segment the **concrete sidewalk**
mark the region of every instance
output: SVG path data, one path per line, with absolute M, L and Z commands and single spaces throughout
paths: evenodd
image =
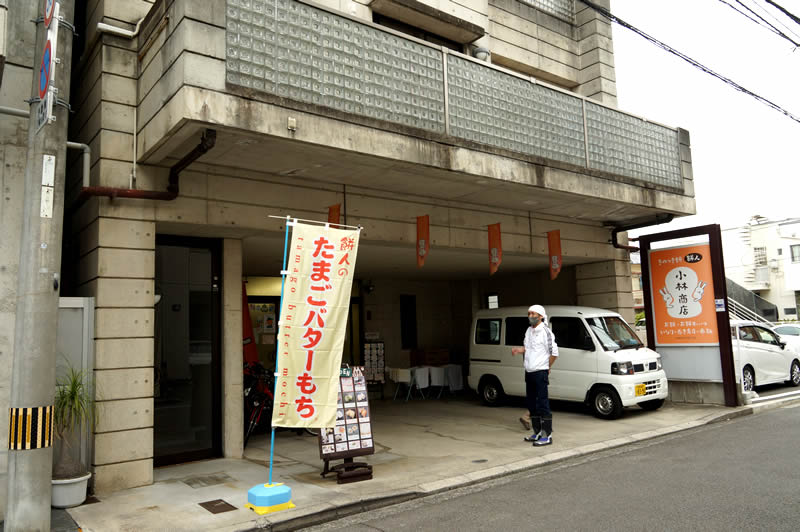
M 554 404 L 554 444 L 538 449 L 521 440 L 526 434 L 518 420 L 522 407 L 484 408 L 474 400 L 378 401 L 371 402 L 376 453 L 363 459 L 374 466 L 373 480 L 339 485 L 333 475 L 321 479 L 322 466 L 316 437 L 276 432 L 273 482 L 284 482 L 291 487 L 296 508 L 261 517 L 244 508 L 249 488 L 268 481 L 269 435 L 252 438 L 243 460 L 219 459 L 156 469 L 154 485 L 98 496 L 101 501 L 68 510 L 83 531 L 174 530 L 293 530 L 374 508 L 454 488 L 690 428 L 800 401 L 800 394 L 754 405 L 735 408 L 701 405 L 666 405 L 655 413 L 629 408 L 620 420 L 604 421 L 589 416 L 578 404 Z M 229 504 L 232 509 L 218 502 L 216 509 L 229 509 L 216 515 L 199 504 L 219 500 Z

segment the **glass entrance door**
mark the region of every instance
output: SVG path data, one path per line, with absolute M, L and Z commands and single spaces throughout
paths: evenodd
M 220 364 L 220 287 L 221 279 L 219 246 L 217 241 L 158 236 L 156 250 L 156 294 L 161 296 L 155 311 L 155 338 L 154 461 L 156 466 L 207 458 L 221 455 Z

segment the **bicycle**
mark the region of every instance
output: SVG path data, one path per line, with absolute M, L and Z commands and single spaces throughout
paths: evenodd
M 243 379 L 244 399 L 244 447 L 246 447 L 248 440 L 257 427 L 261 426 L 266 409 L 267 419 L 271 426 L 271 420 L 274 397 L 272 393 L 273 376 L 259 363 L 245 363 Z
M 251 435 L 259 428 L 267 429 L 271 427 L 272 412 L 274 403 L 273 388 L 273 375 L 260 364 L 256 363 L 245 363 L 243 380 L 244 396 L 244 435 L 243 448 L 245 448 Z M 304 432 L 313 436 L 318 436 L 318 431 L 304 427 L 303 429 L 294 429 L 299 436 Z

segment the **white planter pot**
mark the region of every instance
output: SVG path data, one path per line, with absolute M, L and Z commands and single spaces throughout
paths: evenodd
M 88 481 L 92 473 L 87 473 L 86 475 L 70 479 L 52 480 L 52 499 L 51 506 L 57 508 L 69 508 L 77 506 L 81 504 L 86 500 Z

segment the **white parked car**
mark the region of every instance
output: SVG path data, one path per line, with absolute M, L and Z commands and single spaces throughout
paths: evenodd
M 612 311 L 595 308 L 567 306 L 546 306 L 549 325 L 555 336 L 560 355 L 550 374 L 549 399 L 582 402 L 588 405 L 597 417 L 614 420 L 622 415 L 624 407 L 637 405 L 646 410 L 655 410 L 662 406 L 668 395 L 668 382 L 658 353 L 645 347 L 620 315 Z M 489 310 L 479 310 L 473 318 L 468 385 L 478 392 L 485 405 L 494 406 L 501 404 L 505 395 L 525 397 L 523 357 L 512 357 L 511 347 L 522 346 L 528 326 L 527 307 L 507 307 Z
M 741 369 L 743 391 L 752 391 L 755 386 L 785 382 L 793 386 L 800 386 L 800 354 L 787 345 L 773 330 L 758 322 L 737 320 L 731 320 L 731 329 L 734 357 L 736 361 L 736 367 Z
M 800 323 L 786 323 L 775 326 L 772 330 L 778 333 L 782 341 L 786 342 L 788 348 L 800 354 Z

